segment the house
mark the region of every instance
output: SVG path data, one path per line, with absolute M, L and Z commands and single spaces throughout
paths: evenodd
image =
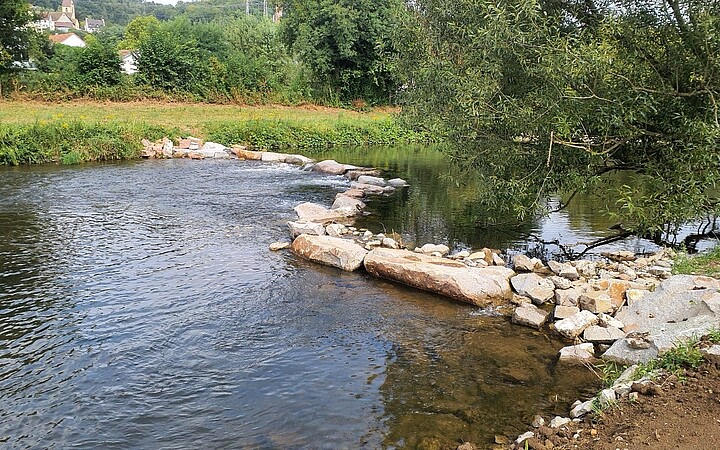
M 66 45 L 73 47 L 86 47 L 86 44 L 80 37 L 73 33 L 65 33 L 63 34 L 57 34 L 49 36 L 49 39 L 56 44 Z
M 50 13 L 42 13 L 39 20 L 36 21 L 32 24 L 36 31 L 40 32 L 40 33 L 46 30 L 51 31 L 55 31 L 55 26 L 54 22 L 50 16 Z
M 134 74 L 138 72 L 136 61 L 135 53 L 131 50 L 120 50 L 119 53 L 121 60 L 121 70 L 126 74 L 130 75 Z
M 52 12 L 47 14 L 47 18 L 52 24 L 52 30 L 61 31 L 67 32 L 72 29 L 79 29 L 79 24 L 77 20 L 74 16 L 70 16 L 66 13 L 62 12 Z
M 101 28 L 105 26 L 105 22 L 104 19 L 96 19 L 86 18 L 85 21 L 85 26 L 84 30 L 90 33 L 98 32 Z

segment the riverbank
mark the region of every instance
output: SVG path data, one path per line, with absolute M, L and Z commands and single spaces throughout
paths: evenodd
M 272 106 L 254 107 L 219 105 L 145 102 L 112 103 L 82 101 L 53 104 L 38 102 L 0 102 L 0 165 L 14 165 L 53 162 L 67 164 L 118 159 L 140 158 L 142 138 L 154 140 L 166 135 L 176 140 L 191 135 L 208 140 L 243 145 L 260 150 L 301 149 L 308 151 L 336 146 L 383 145 L 425 142 L 432 140 L 428 134 L 407 129 L 399 124 L 394 117 L 395 110 L 385 109 L 361 112 L 308 105 L 297 107 Z

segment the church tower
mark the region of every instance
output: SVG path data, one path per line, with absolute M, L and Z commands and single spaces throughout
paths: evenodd
M 61 12 L 65 13 L 74 23 L 76 21 L 75 12 L 74 0 L 62 0 L 61 11 Z

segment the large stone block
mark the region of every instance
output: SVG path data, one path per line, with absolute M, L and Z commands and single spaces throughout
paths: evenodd
M 292 251 L 302 257 L 311 261 L 338 268 L 347 271 L 354 271 L 361 267 L 364 259 L 368 252 L 362 247 L 353 241 L 337 237 L 325 236 L 299 235 L 293 242 L 291 247 Z

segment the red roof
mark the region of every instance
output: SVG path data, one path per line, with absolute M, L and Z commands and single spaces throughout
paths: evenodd
M 61 43 L 63 42 L 72 36 L 76 34 L 72 33 L 63 33 L 65 34 L 60 34 L 50 35 L 49 38 L 52 41 L 56 43 Z
M 73 6 L 73 1 L 71 0 L 63 0 L 62 3 L 62 7 L 68 7 Z

